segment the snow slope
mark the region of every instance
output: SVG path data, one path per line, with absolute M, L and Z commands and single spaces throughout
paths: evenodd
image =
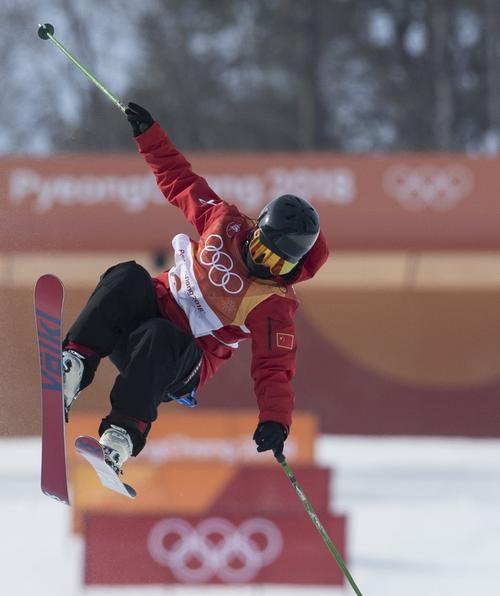
M 348 565 L 364 596 L 465 596 L 500 593 L 500 567 L 496 564 L 500 553 L 500 440 L 373 438 L 323 436 L 317 441 L 317 462 L 334 468 L 335 510 L 348 513 L 349 518 L 348 539 L 350 547 Z M 43 496 L 39 489 L 40 446 L 38 439 L 0 439 L 0 527 L 1 531 L 0 554 L 3 594 L 49 596 L 107 595 L 136 596 L 219 594 L 278 595 L 352 594 L 351 589 L 277 587 L 259 586 L 244 588 L 202 587 L 98 588 L 86 589 L 81 584 L 81 542 L 69 533 L 69 509 Z M 291 489 L 290 498 L 297 498 Z

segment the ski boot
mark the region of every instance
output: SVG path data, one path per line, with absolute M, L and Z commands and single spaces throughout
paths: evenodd
M 133 449 L 133 443 L 127 431 L 119 426 L 112 425 L 101 435 L 99 442 L 103 449 L 105 462 L 110 466 L 118 476 L 122 472 L 122 465 L 128 460 L 132 453 Z
M 63 378 L 63 387 L 64 399 L 65 417 L 67 423 L 70 407 L 80 391 L 82 382 L 82 378 L 85 370 L 85 358 L 74 350 L 64 350 L 62 354 Z

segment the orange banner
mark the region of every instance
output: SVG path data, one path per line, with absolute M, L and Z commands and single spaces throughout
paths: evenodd
M 295 193 L 311 200 L 319 210 L 330 246 L 342 249 L 500 249 L 500 205 L 496 196 L 498 157 L 470 157 L 459 154 L 405 154 L 390 156 L 348 156 L 330 153 L 256 155 L 193 154 L 188 156 L 195 171 L 206 177 L 213 188 L 227 201 L 233 203 L 250 216 L 256 216 L 267 201 L 283 193 Z M 0 250 L 70 249 L 75 250 L 155 250 L 168 247 L 171 236 L 191 229 L 176 209 L 167 207 L 151 173 L 139 155 L 61 155 L 42 158 L 7 157 L 0 159 Z
M 70 475 L 72 492 L 73 531 L 81 534 L 83 517 L 89 511 L 114 513 L 127 513 L 131 515 L 147 512 L 174 512 L 178 514 L 194 514 L 207 511 L 216 499 L 224 486 L 230 482 L 238 469 L 234 464 L 212 464 L 188 462 L 157 465 L 145 462 L 140 457 L 135 461 L 127 462 L 123 479 L 137 491 L 137 498 L 133 500 L 126 498 L 103 487 L 90 465 L 84 461 L 73 462 Z
M 137 490 L 137 499 L 131 500 L 104 488 L 100 483 L 94 470 L 84 461 L 74 463 L 71 468 L 73 531 L 81 533 L 84 514 L 91 512 L 137 515 L 143 513 L 171 513 L 186 515 L 206 513 L 215 514 L 238 514 L 258 511 L 262 513 L 303 514 L 301 500 L 292 498 L 291 487 L 276 461 L 272 467 L 251 465 L 190 462 L 179 462 L 157 465 L 141 462 L 140 457 L 135 463 L 128 462 L 123 479 Z M 332 489 L 330 470 L 301 465 L 294 466 L 294 472 L 299 474 L 302 486 L 318 513 L 327 510 Z

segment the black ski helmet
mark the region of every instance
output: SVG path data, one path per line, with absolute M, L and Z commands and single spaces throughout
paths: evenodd
M 294 195 L 288 194 L 277 197 L 266 205 L 259 215 L 257 225 L 260 231 L 260 238 L 263 244 L 275 253 L 287 261 L 297 264 L 303 256 L 312 248 L 319 234 L 320 227 L 318 214 L 312 205 L 307 201 Z

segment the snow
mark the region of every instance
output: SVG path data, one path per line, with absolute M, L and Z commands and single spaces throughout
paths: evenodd
M 333 479 L 334 497 L 333 508 L 348 515 L 349 567 L 364 596 L 470 596 L 480 593 L 499 594 L 500 574 L 497 559 L 500 553 L 500 440 L 335 437 L 323 436 L 317 442 L 317 461 L 336 470 Z M 0 439 L 1 532 L 2 594 L 49 596 L 64 594 L 68 596 L 152 596 L 209 594 L 248 595 L 330 594 L 340 596 L 354 593 L 349 589 L 254 586 L 245 588 L 197 587 L 84 588 L 81 583 L 82 543 L 70 533 L 70 509 L 42 495 L 39 488 L 40 445 L 37 438 L 23 439 Z M 318 547 L 324 547 L 318 535 Z M 291 490 L 290 498 L 297 498 Z

